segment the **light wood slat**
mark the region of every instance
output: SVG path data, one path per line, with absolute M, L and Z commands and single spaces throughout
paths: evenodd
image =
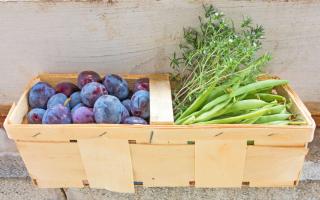
M 130 145 L 134 172 L 134 177 L 135 181 L 143 182 L 143 185 L 147 187 L 168 187 L 189 186 L 190 181 L 194 181 L 194 145 L 151 145 L 134 144 Z
M 17 146 L 30 175 L 34 179 L 36 179 L 36 183 L 38 187 L 43 188 L 51 188 L 74 187 L 83 187 L 83 180 L 87 179 L 82 163 L 77 143 L 36 143 L 20 142 L 16 142 Z
M 95 188 L 100 188 L 109 190 L 117 192 L 121 192 L 134 193 L 134 186 L 133 173 L 129 145 L 127 140 L 112 140 L 104 138 L 99 138 L 95 139 L 78 140 L 80 151 L 81 157 L 89 183 L 90 187 Z
M 247 145 L 245 141 L 221 141 L 217 140 L 213 141 L 208 141 L 198 140 L 195 144 L 195 187 L 241 187 L 242 185 L 243 173 L 245 164 L 246 150 Z
M 250 183 L 250 187 L 267 187 L 290 186 L 294 186 L 294 181 L 298 181 L 299 179 L 300 172 L 302 168 L 305 156 L 309 150 L 303 147 L 299 148 L 290 147 L 292 148 L 274 147 L 248 146 L 246 159 L 246 163 L 244 173 L 244 181 Z
M 149 80 L 150 82 L 150 124 L 173 124 L 174 121 L 172 104 L 171 95 L 171 89 L 170 85 L 169 76 L 151 76 Z

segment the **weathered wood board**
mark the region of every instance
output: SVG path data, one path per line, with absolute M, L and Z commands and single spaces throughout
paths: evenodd
M 255 22 L 264 25 L 266 33 L 266 38 L 264 42 L 265 49 L 271 52 L 273 56 L 273 60 L 268 67 L 268 71 L 288 79 L 293 87 L 304 100 L 317 101 L 320 97 L 320 80 L 314 76 L 320 73 L 319 63 L 320 41 L 320 1 L 265 1 L 257 0 L 253 1 L 241 0 L 237 1 L 223 0 L 207 1 L 163 0 L 157 1 L 137 0 L 72 2 L 66 1 L 8 1 L 0 1 L 0 72 L 2 76 L 0 80 L 0 104 L 11 103 L 18 98 L 29 79 L 39 73 L 48 72 L 76 72 L 86 69 L 92 69 L 103 73 L 112 72 L 140 73 L 165 72 L 169 70 L 169 57 L 176 48 L 178 43 L 181 39 L 183 27 L 197 24 L 197 17 L 202 11 L 202 2 L 211 2 L 234 20 L 239 21 L 243 15 L 251 16 Z

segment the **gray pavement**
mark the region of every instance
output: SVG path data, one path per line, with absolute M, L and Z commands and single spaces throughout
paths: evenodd
M 297 188 L 253 188 L 231 189 L 207 189 L 185 188 L 150 188 L 136 187 L 136 194 L 124 194 L 112 192 L 105 190 L 87 189 L 89 188 L 81 189 L 67 189 L 63 192 L 58 189 L 38 189 L 32 186 L 30 180 L 23 178 L 2 178 L 0 181 L 0 200 L 67 200 L 127 200 L 175 200 L 183 200 L 187 199 L 200 200 L 208 199 L 213 200 L 227 200 L 231 199 L 242 200 L 320 200 L 320 181 L 301 181 Z

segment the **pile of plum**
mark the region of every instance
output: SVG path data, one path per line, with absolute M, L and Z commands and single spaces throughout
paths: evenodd
M 147 78 L 138 79 L 135 83 L 133 91 L 129 90 L 127 81 L 115 74 L 108 74 L 102 79 L 96 72 L 90 71 L 83 71 L 78 76 L 77 85 L 70 82 L 61 82 L 57 84 L 55 88 L 45 82 L 39 82 L 30 89 L 28 96 L 29 105 L 31 108 L 27 115 L 28 124 L 66 124 L 75 123 L 79 124 L 84 123 L 131 124 L 146 124 L 149 120 L 150 111 L 149 104 L 149 82 Z

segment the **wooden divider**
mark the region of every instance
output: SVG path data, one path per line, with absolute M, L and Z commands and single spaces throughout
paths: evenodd
M 154 75 L 149 77 L 150 84 L 150 124 L 173 124 L 174 122 L 172 103 L 171 92 L 169 77 L 168 75 Z

